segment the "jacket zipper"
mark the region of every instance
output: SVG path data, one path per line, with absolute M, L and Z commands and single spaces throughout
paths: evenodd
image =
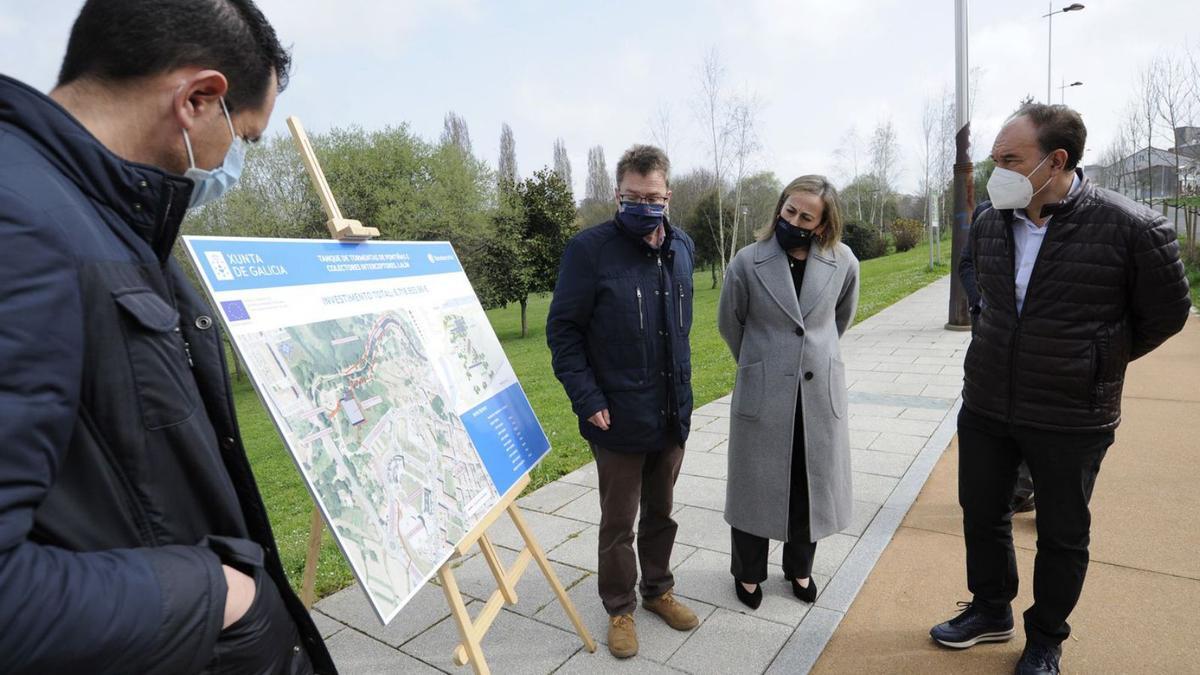
M 684 323 L 683 306 L 685 297 L 683 287 L 681 283 L 678 284 L 679 294 L 678 308 L 679 320 L 679 328 L 684 330 Z
M 643 293 L 639 285 L 636 289 L 636 295 L 638 304 L 639 320 L 639 329 L 642 333 L 645 330 L 644 321 Z
M 176 326 L 174 332 L 180 336 L 187 361 L 190 368 L 194 369 L 195 365 L 192 356 L 190 348 L 190 344 L 187 339 L 183 336 L 181 326 Z

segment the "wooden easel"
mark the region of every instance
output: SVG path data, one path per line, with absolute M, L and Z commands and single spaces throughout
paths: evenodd
M 481 643 L 504 604 L 516 605 L 518 598 L 515 588 L 531 561 L 535 561 L 556 595 L 588 651 L 594 653 L 596 645 L 535 537 L 526 524 L 515 500 L 530 482 L 526 474 L 520 478 L 479 523 L 456 547 L 452 558 L 437 571 L 438 578 L 462 638 L 453 655 L 455 664 L 461 666 L 470 664 L 476 673 L 484 675 L 491 673 L 482 651 Z M 286 121 L 329 220 L 327 226 L 332 237 L 340 241 L 363 241 L 379 236 L 378 230 L 342 216 L 299 119 L 291 115 Z M 498 587 L 489 597 L 477 619 L 471 619 L 453 573 L 451 562 L 464 556 L 477 543 Z M 505 568 L 486 532 L 505 512 L 509 515 L 525 544 L 510 568 Z M 314 503 L 302 588 L 302 601 L 311 609 L 315 594 L 315 577 L 324 525 L 320 509 Z

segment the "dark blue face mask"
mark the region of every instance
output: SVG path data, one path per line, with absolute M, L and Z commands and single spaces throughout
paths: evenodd
M 775 238 L 779 244 L 785 251 L 795 249 L 808 249 L 811 245 L 814 235 L 814 231 L 803 228 L 794 226 L 781 217 L 777 221 L 775 227 Z
M 621 201 L 618 211 L 618 218 L 621 224 L 630 232 L 640 237 L 644 237 L 655 231 L 664 222 L 666 204 L 652 204 L 629 201 Z

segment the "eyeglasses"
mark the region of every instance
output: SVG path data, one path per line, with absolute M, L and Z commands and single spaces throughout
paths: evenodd
M 619 193 L 619 197 L 621 201 L 625 201 L 645 204 L 660 205 L 667 203 L 667 196 L 659 194 L 640 195 L 633 193 Z

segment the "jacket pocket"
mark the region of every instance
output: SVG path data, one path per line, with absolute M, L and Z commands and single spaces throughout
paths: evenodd
M 134 288 L 114 292 L 114 299 L 125 317 L 122 323 L 133 379 L 145 426 L 152 431 L 184 422 L 193 414 L 196 404 L 194 387 L 186 345 L 179 327 L 179 313 L 153 291 L 145 288 Z
M 828 381 L 831 406 L 834 416 L 840 419 L 845 416 L 848 403 L 848 396 L 845 381 L 845 366 L 843 362 L 835 357 L 831 357 Z
M 755 363 L 739 367 L 738 369 L 732 403 L 732 407 L 734 414 L 747 419 L 757 419 L 760 414 L 765 384 L 764 364 L 760 361 Z

